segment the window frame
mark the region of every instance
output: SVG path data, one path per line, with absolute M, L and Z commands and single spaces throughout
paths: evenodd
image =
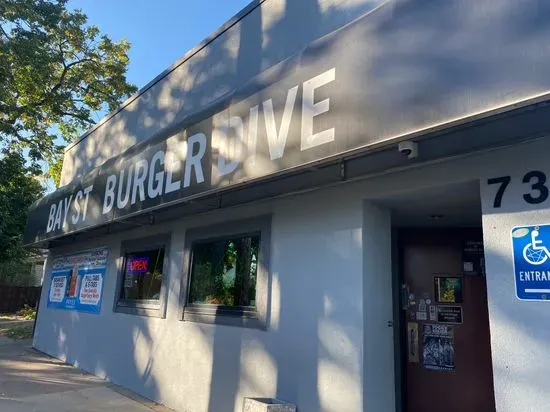
M 271 216 L 262 216 L 253 218 L 222 223 L 217 225 L 195 228 L 187 230 L 185 235 L 184 260 L 180 299 L 183 308 L 181 320 L 193 322 L 266 329 L 268 324 L 269 304 L 271 225 Z M 212 304 L 197 304 L 189 303 L 191 288 L 194 245 L 226 240 L 244 236 L 259 236 L 258 266 L 256 276 L 256 287 L 255 308 L 250 306 L 233 307 L 229 306 Z
M 114 312 L 150 317 L 157 317 L 164 318 L 166 313 L 166 308 L 168 285 L 167 287 L 170 261 L 170 246 L 171 234 L 162 234 L 151 236 L 126 240 L 121 243 L 118 274 L 116 291 L 114 302 Z M 150 299 L 145 300 L 129 299 L 122 299 L 121 294 L 124 282 L 126 263 L 126 254 L 146 251 L 164 248 L 163 267 L 163 277 L 158 300 Z

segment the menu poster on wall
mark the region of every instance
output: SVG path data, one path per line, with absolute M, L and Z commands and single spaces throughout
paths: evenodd
M 50 286 L 47 307 L 54 308 L 99 314 L 101 307 L 101 302 L 108 250 L 106 247 L 102 247 L 71 254 L 56 256 L 53 261 Z
M 446 371 L 451 371 L 455 369 L 454 350 L 454 331 L 452 326 L 435 324 L 425 324 L 423 332 L 423 365 L 426 369 Z

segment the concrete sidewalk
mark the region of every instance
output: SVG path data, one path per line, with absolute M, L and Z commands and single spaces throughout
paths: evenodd
M 169 411 L 167 409 L 141 397 L 98 378 L 42 354 L 31 347 L 31 341 L 16 341 L 0 336 L 0 411 L 5 412 L 54 412 L 75 411 L 88 412 L 111 411 L 136 412 Z

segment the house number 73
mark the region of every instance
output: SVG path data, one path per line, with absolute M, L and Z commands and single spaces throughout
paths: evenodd
M 526 187 L 526 191 L 522 196 L 524 201 L 529 204 L 539 204 L 547 200 L 549 195 L 549 190 L 547 184 L 547 178 L 545 173 L 537 170 L 530 171 L 523 176 L 522 182 Z M 487 179 L 487 185 L 498 185 L 498 187 L 494 198 L 493 205 L 494 208 L 500 208 L 502 204 L 502 200 L 505 192 L 512 179 L 510 175 L 492 178 Z

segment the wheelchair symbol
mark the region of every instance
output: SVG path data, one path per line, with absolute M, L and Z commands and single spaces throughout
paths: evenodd
M 546 262 L 550 256 L 550 252 L 547 247 L 543 245 L 543 240 L 537 240 L 539 233 L 538 227 L 531 231 L 531 243 L 528 243 L 523 250 L 523 256 L 525 260 L 529 263 L 533 265 L 540 265 Z

